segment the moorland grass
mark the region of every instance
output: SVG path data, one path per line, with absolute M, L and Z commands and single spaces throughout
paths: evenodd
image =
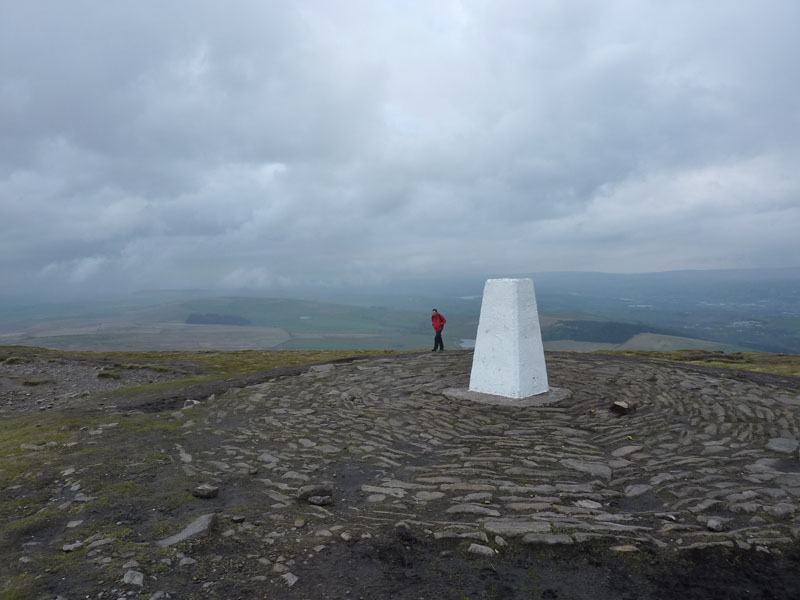
M 696 365 L 700 366 L 758 372 L 786 376 L 800 377 L 800 355 L 775 354 L 762 352 L 739 352 L 727 354 L 721 351 L 687 350 L 681 350 L 668 352 L 654 351 L 619 351 L 601 350 L 594 353 L 660 361 Z
M 387 350 L 303 350 L 281 351 L 257 350 L 242 350 L 238 351 L 143 351 L 121 352 L 74 352 L 73 354 L 80 356 L 112 359 L 129 366 L 134 364 L 172 366 L 179 370 L 189 368 L 211 375 L 228 376 L 244 374 L 284 367 L 305 365 L 349 358 L 355 358 L 393 353 Z
M 35 347 L 0 346 L 0 358 L 6 362 L 19 360 L 30 361 L 35 357 L 52 361 L 73 358 L 112 362 L 114 368 L 108 367 L 98 373 L 99 378 L 121 378 L 118 369 L 149 369 L 162 372 L 171 372 L 183 376 L 176 379 L 120 389 L 115 394 L 127 395 L 147 391 L 162 391 L 234 376 L 280 368 L 298 366 L 371 356 L 393 354 L 392 350 L 290 350 L 280 351 L 258 350 L 218 351 L 184 351 L 178 350 L 156 351 L 119 351 L 103 352 L 81 351 L 61 351 Z M 35 380 L 31 385 L 49 382 Z

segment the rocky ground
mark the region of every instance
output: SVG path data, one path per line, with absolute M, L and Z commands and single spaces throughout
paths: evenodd
M 78 404 L 84 399 L 93 395 L 125 387 L 144 385 L 176 378 L 174 370 L 157 370 L 142 368 L 116 368 L 111 361 L 49 359 L 19 353 L 7 363 L 0 361 L 0 417 L 38 410 L 56 409 Z
M 7 427 L 2 429 L 0 573 L 4 598 L 455 598 L 797 598 L 800 587 L 800 458 L 800 395 L 796 379 L 689 368 L 602 356 L 558 353 L 547 354 L 550 384 L 571 391 L 570 397 L 544 408 L 517 408 L 477 404 L 443 395 L 444 389 L 467 387 L 472 355 L 467 352 L 417 354 L 295 369 L 156 396 L 112 393 L 113 389 L 176 376 L 167 371 L 128 368 L 117 377 L 96 377 L 103 364 L 88 365 L 83 378 L 66 365 L 44 361 L 0 365 L 0 404 Z M 612 410 L 613 402 L 628 402 L 630 410 Z M 25 386 L 25 377 L 52 381 Z

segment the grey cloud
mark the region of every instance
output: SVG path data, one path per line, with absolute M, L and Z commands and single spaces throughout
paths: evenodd
M 18 288 L 228 286 L 266 287 L 408 275 L 556 270 L 642 271 L 675 268 L 789 266 L 800 248 L 786 223 L 799 222 L 798 131 L 796 64 L 800 43 L 792 28 L 800 19 L 797 3 L 775 0 L 759 3 L 695 2 L 479 2 L 238 2 L 224 7 L 211 1 L 119 4 L 87 0 L 63 4 L 4 0 L 0 28 L 0 276 Z

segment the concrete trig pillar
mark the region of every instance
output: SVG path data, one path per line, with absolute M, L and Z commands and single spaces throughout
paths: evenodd
M 520 279 L 488 279 L 485 284 L 470 380 L 469 391 L 513 398 L 524 398 L 549 391 L 536 299 L 532 279 Z

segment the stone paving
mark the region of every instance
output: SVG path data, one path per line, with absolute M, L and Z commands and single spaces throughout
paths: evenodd
M 50 501 L 53 527 L 21 541 L 18 570 L 37 574 L 46 552 L 70 555 L 76 572 L 44 571 L 64 582 L 78 573 L 89 582 L 80 597 L 117 598 L 136 596 L 165 599 L 184 588 L 183 597 L 240 597 L 247 586 L 330 598 L 317 568 L 340 548 L 375 542 L 388 531 L 406 527 L 415 536 L 455 546 L 480 561 L 526 545 L 562 547 L 598 540 L 611 552 L 670 551 L 718 546 L 776 554 L 800 536 L 800 456 L 800 394 L 795 390 L 750 382 L 747 378 L 602 356 L 555 353 L 546 355 L 550 384 L 570 391 L 570 397 L 544 407 L 493 406 L 445 396 L 447 388 L 467 388 L 472 356 L 468 351 L 418 354 L 312 367 L 304 374 L 284 377 L 199 400 L 187 399 L 184 408 L 155 414 L 163 432 L 140 433 L 125 427 L 125 415 L 117 410 L 111 422 L 90 431 L 69 433 L 76 438 L 59 450 L 27 444 L 22 450 L 62 457 Z M 119 447 L 126 442 L 133 452 L 111 497 L 97 474 L 101 463 L 66 468 L 74 450 Z M 636 408 L 628 412 L 611 409 L 614 402 Z M 159 488 L 177 490 L 174 500 Z M 139 449 L 145 434 L 151 446 Z M 134 503 L 123 494 L 139 494 Z
M 186 474 L 213 480 L 231 472 L 255 473 L 273 510 L 295 510 L 298 488 L 330 481 L 330 500 L 320 495 L 309 510 L 329 519 L 325 527 L 307 533 L 308 546 L 319 548 L 329 536 L 366 536 L 377 526 L 400 521 L 422 528 L 432 537 L 473 539 L 483 552 L 493 551 L 517 537 L 524 543 L 571 544 L 602 536 L 630 549 L 642 544 L 681 549 L 713 545 L 774 548 L 798 535 L 800 396 L 795 392 L 681 368 L 566 354 L 548 355 L 550 384 L 571 390 L 573 396 L 552 406 L 520 409 L 483 405 L 444 397 L 443 389 L 467 386 L 472 353 L 460 352 L 318 367 L 299 377 L 283 378 L 238 391 L 221 409 L 211 409 L 204 423 L 190 426 L 195 432 L 219 436 L 219 449 L 192 456 L 179 447 Z M 610 408 L 618 399 L 638 405 L 637 411 L 619 415 Z M 229 420 L 241 414 L 250 415 L 245 426 L 230 427 Z

